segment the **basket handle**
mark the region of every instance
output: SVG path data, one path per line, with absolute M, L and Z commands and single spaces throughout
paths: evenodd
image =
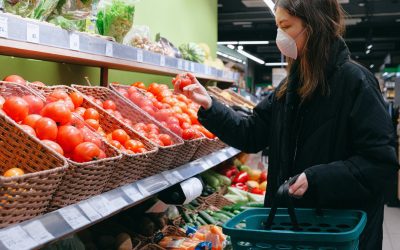
M 282 184 L 279 188 L 277 192 L 268 216 L 267 222 L 264 225 L 266 229 L 270 230 L 278 208 L 281 204 L 283 202 L 285 202 L 287 206 L 289 215 L 294 229 L 298 229 L 299 227 L 294 207 L 292 198 L 289 194 L 289 187 L 293 184 L 295 183 L 299 176 L 300 175 L 296 175 L 296 176 L 289 178 L 289 180 Z

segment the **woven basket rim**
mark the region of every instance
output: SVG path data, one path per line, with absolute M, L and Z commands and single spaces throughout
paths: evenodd
M 166 146 L 155 145 L 157 146 L 157 147 L 165 149 L 173 148 L 184 144 L 184 140 L 183 139 L 161 124 L 153 117 L 144 112 L 141 108 L 137 106 L 125 97 L 116 91 L 113 91 L 112 89 L 100 86 L 89 86 L 73 84 L 72 87 L 79 91 L 79 88 L 94 89 L 98 88 L 99 89 L 103 89 L 106 91 L 116 95 L 120 98 L 127 104 L 140 111 L 143 116 L 145 116 L 158 126 L 161 127 L 169 132 L 175 136 L 174 140 L 178 141 L 172 145 Z M 133 128 L 131 130 L 135 131 Z M 85 94 L 81 92 L 82 94 L 87 95 Z M 136 132 L 136 133 L 140 134 L 137 132 Z
M 59 158 L 59 160 L 62 160 L 64 164 L 61 166 L 50 169 L 32 173 L 26 173 L 21 176 L 8 177 L 0 176 L 0 184 L 7 181 L 14 181 L 23 180 L 29 178 L 35 177 L 43 175 L 46 175 L 59 172 L 61 170 L 67 170 L 68 168 L 68 164 L 66 160 L 64 159 Z M 59 156 L 54 154 L 55 158 Z

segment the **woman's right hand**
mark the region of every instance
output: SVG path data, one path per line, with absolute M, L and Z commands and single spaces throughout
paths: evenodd
M 182 94 L 183 94 L 188 98 L 200 105 L 205 109 L 209 109 L 212 105 L 212 100 L 210 96 L 206 90 L 199 82 L 193 74 L 189 73 L 181 75 L 181 76 L 185 76 L 189 77 L 192 82 L 192 84 L 188 85 L 181 90 L 180 86 L 181 84 L 181 80 L 179 79 L 175 82 L 174 89 L 175 93 Z

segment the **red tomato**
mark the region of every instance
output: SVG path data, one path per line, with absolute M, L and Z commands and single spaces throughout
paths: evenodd
M 157 135 L 159 134 L 159 130 L 157 129 L 152 129 L 147 132 L 148 133 L 149 133 Z
M 95 103 L 99 106 L 103 108 L 103 102 L 101 100 L 97 99 L 95 99 Z
M 74 161 L 79 162 L 87 162 L 96 160 L 100 159 L 101 150 L 100 149 L 96 144 L 89 142 L 83 142 L 75 147 L 73 151 L 72 158 Z
M 85 119 L 85 124 L 94 129 L 94 130 L 98 130 L 100 126 L 99 121 L 97 120 L 91 119 L 87 119 L 86 121 Z
M 69 96 L 71 100 L 74 105 L 74 107 L 75 109 L 81 106 L 83 102 L 83 95 L 81 93 L 77 92 L 72 92 Z
M 48 104 L 45 105 L 41 112 L 42 117 L 47 117 L 53 119 L 56 123 L 60 125 L 64 125 L 70 122 L 72 118 L 72 113 L 65 103 L 60 101 L 56 101 L 58 102 L 52 102 Z
M 95 109 L 91 108 L 87 108 L 89 109 L 86 109 L 84 114 L 83 117 L 85 120 L 90 119 L 99 120 L 100 114 L 99 116 L 99 112 Z
M 113 114 L 116 118 L 120 120 L 121 119 L 123 118 L 120 112 L 118 111 L 114 111 Z
M 20 125 L 22 129 L 23 130 L 27 133 L 35 137 L 36 137 L 36 133 L 34 129 L 30 126 L 26 125 Z
M 58 153 L 62 155 L 64 155 L 64 151 L 63 150 L 59 144 L 53 141 L 49 140 L 41 140 L 42 143 L 52 149 Z
M 46 86 L 43 82 L 39 81 L 33 81 L 35 82 L 31 82 L 31 84 L 41 87 L 45 87 Z
M 129 96 L 133 94 L 138 92 L 137 88 L 133 87 L 129 87 L 127 92 Z
M 26 82 L 21 76 L 15 75 L 10 75 L 6 77 L 3 80 L 3 81 L 16 83 L 20 84 L 24 84 L 22 85 L 26 84 Z
M 179 125 L 175 124 L 169 124 L 167 127 L 174 133 L 179 136 L 182 136 L 182 130 Z
M 146 124 L 142 123 L 138 123 L 134 125 L 133 128 L 134 130 L 139 131 L 146 131 L 147 129 L 147 128 Z
M 103 146 L 102 145 L 101 139 L 97 136 L 91 131 L 86 127 L 82 127 L 84 128 L 81 128 L 81 132 L 83 136 L 83 141 L 86 142 L 90 142 L 95 144 L 99 147 Z
M 144 83 L 142 82 L 136 82 L 134 83 L 130 86 L 134 86 L 141 89 L 146 89 L 146 87 Z
M 81 107 L 77 107 L 79 108 L 76 108 L 74 112 L 78 114 L 83 118 L 84 114 L 85 114 L 86 108 Z
M 46 139 L 55 141 L 57 139 L 57 135 L 58 131 L 57 125 L 55 121 L 49 118 L 45 117 L 43 117 L 36 122 L 35 129 L 36 133 L 38 138 L 42 140 Z
M 148 151 L 144 148 L 139 148 L 137 153 L 143 154 L 141 153 L 145 153 Z
M 152 131 L 153 130 L 159 131 L 159 127 L 156 125 L 152 123 L 150 123 L 146 125 L 145 124 L 146 128 L 145 130 L 148 132 Z
M 177 114 L 179 114 L 183 113 L 182 109 L 178 106 L 177 107 L 175 103 L 175 106 L 172 107 L 173 112 Z
M 159 139 L 163 142 L 164 146 L 169 146 L 173 144 L 172 139 L 169 135 L 165 134 L 160 134 L 159 137 Z
M 155 83 L 151 83 L 148 88 L 148 91 L 154 94 L 154 93 L 158 92 L 159 86 L 159 84 Z
M 47 96 L 46 100 L 48 101 L 46 102 L 55 102 L 61 100 L 63 100 L 64 101 L 69 99 L 69 95 L 65 91 L 58 89 L 55 90 Z
M 4 102 L 5 104 L 5 98 L 2 96 L 0 96 L 0 109 L 4 108 L 3 107 Z
M 129 135 L 127 134 L 125 130 L 121 129 L 117 129 L 112 132 L 112 139 L 115 140 L 119 141 L 120 143 L 124 145 L 126 141 L 130 139 Z
M 190 124 L 186 122 L 185 122 L 181 124 L 181 128 L 184 130 L 190 128 L 191 128 L 191 124 Z
M 160 110 L 158 109 L 163 109 L 163 104 L 161 102 L 155 101 L 154 103 L 153 101 L 153 105 L 156 109 Z
M 39 114 L 44 105 L 43 101 L 39 97 L 32 95 L 27 95 L 22 98 L 28 103 L 29 107 L 29 114 Z
M 198 137 L 196 137 L 197 131 L 194 129 L 191 128 L 183 130 L 182 134 L 182 138 L 185 140 L 192 140 Z
M 137 140 L 129 139 L 131 140 L 127 140 L 124 145 L 127 150 L 130 150 L 136 153 L 138 153 L 139 148 L 143 148 L 145 147 L 143 143 Z
M 60 126 L 58 130 L 57 140 L 58 144 L 62 147 L 65 152 L 71 152 L 78 145 L 83 142 L 83 136 L 80 130 L 74 126 L 70 126 L 66 125 L 67 126 Z
M 110 140 L 109 143 L 113 146 L 118 149 L 123 149 L 123 147 L 121 143 L 119 141 L 115 140 Z
M 107 100 L 103 102 L 103 105 L 104 109 L 108 109 L 115 110 L 117 109 L 116 104 L 111 100 Z
M 78 128 L 83 128 L 84 126 L 84 122 L 82 121 L 83 119 L 79 114 L 75 113 L 72 116 L 72 117 L 69 123 L 65 125 L 70 125 L 75 127 Z
M 181 113 L 183 114 L 176 114 L 175 117 L 178 118 L 180 126 L 181 124 L 181 127 L 183 123 L 187 123 L 191 125 L 192 124 L 191 121 L 190 116 L 185 113 Z
M 149 134 L 147 138 L 151 141 L 157 145 L 162 146 L 164 146 L 163 142 L 159 139 L 157 135 L 153 134 Z
M 145 107 L 141 107 L 143 111 L 150 115 L 151 116 L 155 116 L 155 112 L 153 108 L 150 106 L 143 106 Z
M 119 90 L 118 88 L 118 93 L 119 93 L 123 96 L 127 98 L 129 97 L 128 91 L 124 89 L 120 88 Z
M 132 121 L 129 119 L 127 119 L 123 118 L 122 121 L 124 123 L 130 127 L 134 126 L 133 125 Z
M 161 121 L 167 121 L 167 119 L 173 115 L 173 114 L 172 110 L 168 109 L 164 109 L 162 110 L 158 110 L 160 111 L 156 112 L 154 117 L 158 120 Z
M 106 153 L 102 150 L 100 150 L 99 159 L 103 159 L 107 158 L 107 157 Z
M 182 92 L 184 88 L 189 85 L 194 84 L 193 79 L 189 77 L 189 76 L 185 74 L 186 75 L 177 75 L 175 79 L 175 83 L 173 82 L 174 86 L 176 82 L 180 81 L 180 83 L 179 87 Z
M 37 114 L 32 114 L 27 116 L 26 116 L 24 120 L 23 119 L 22 124 L 28 125 L 29 126 L 33 128 L 35 127 L 37 121 L 42 118 L 42 116 Z
M 7 99 L 3 105 L 3 109 L 7 115 L 15 121 L 18 122 L 22 121 L 29 113 L 29 105 L 23 98 L 17 97 L 11 97 Z

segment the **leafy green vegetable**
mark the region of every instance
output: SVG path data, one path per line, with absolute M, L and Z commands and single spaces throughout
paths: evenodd
M 187 44 L 182 44 L 179 48 L 183 58 L 194 62 L 203 63 L 205 59 L 205 53 L 203 49 L 198 45 L 195 43 L 189 43 Z
M 58 4 L 59 0 L 39 0 L 36 6 L 29 16 L 31 18 L 44 21 L 51 15 L 56 8 Z
M 68 19 L 62 16 L 55 16 L 50 19 L 49 22 L 61 27 L 62 28 L 71 31 L 85 31 L 85 21 L 84 19 L 80 20 L 76 20 Z

